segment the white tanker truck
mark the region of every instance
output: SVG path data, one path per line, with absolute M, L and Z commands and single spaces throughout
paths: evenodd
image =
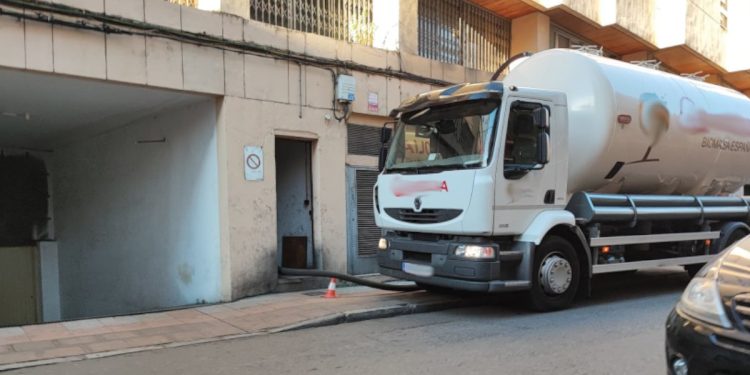
M 750 100 L 736 91 L 639 66 L 570 50 L 549 50 L 531 56 L 514 68 L 504 80 L 477 84 L 463 84 L 424 93 L 406 101 L 391 114 L 399 120 L 393 130 L 383 127 L 380 175 L 373 191 L 376 222 L 384 234 L 379 244 L 378 263 L 382 274 L 415 281 L 425 287 L 487 292 L 528 290 L 532 306 L 542 311 L 567 307 L 577 294 L 589 294 L 592 275 L 662 266 L 683 266 L 692 273 L 727 245 L 749 233 L 750 202 L 732 195 L 750 181 Z

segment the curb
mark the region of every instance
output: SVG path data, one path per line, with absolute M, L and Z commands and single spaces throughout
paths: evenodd
M 225 341 L 235 340 L 272 334 L 351 323 L 397 316 L 433 312 L 456 308 L 476 306 L 482 303 L 478 300 L 474 299 L 463 300 L 458 298 L 457 300 L 420 303 L 399 304 L 368 309 L 354 310 L 336 313 L 280 327 L 267 329 L 255 332 L 242 333 L 190 341 L 176 342 L 87 354 L 15 363 L 0 365 L 0 372 L 40 366 L 103 358 L 142 352 Z
M 442 301 L 412 304 L 401 304 L 368 309 L 354 310 L 346 312 L 333 314 L 322 317 L 296 323 L 269 330 L 268 333 L 278 333 L 287 332 L 304 329 L 315 328 L 362 321 L 386 318 L 404 315 L 426 313 L 456 308 L 469 307 L 480 305 L 481 301 L 474 299 L 462 300 Z

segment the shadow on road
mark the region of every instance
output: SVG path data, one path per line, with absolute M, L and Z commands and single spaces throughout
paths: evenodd
M 663 269 L 657 269 L 597 275 L 592 280 L 592 292 L 590 297 L 576 299 L 573 308 L 578 308 L 644 299 L 665 295 L 675 294 L 679 295 L 689 282 L 690 278 L 686 272 L 680 268 L 667 268 Z M 510 314 L 528 314 L 530 311 L 526 302 L 525 293 L 505 293 L 492 295 L 480 294 L 467 295 L 468 299 L 480 306 L 489 307 L 491 311 L 485 310 L 481 313 Z M 463 292 L 452 292 L 451 295 L 466 295 Z

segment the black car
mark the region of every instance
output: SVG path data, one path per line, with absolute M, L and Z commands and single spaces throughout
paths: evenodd
M 680 300 L 670 314 L 666 326 L 666 353 L 669 374 L 680 375 L 691 374 L 750 374 L 750 235 L 729 247 L 712 262 L 703 267 L 690 282 Z

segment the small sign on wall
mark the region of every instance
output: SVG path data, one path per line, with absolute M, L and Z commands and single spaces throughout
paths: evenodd
M 263 149 L 259 146 L 244 146 L 244 161 L 245 179 L 248 181 L 263 181 Z
M 378 112 L 379 110 L 378 94 L 374 92 L 369 92 L 368 95 L 368 111 L 373 112 Z

